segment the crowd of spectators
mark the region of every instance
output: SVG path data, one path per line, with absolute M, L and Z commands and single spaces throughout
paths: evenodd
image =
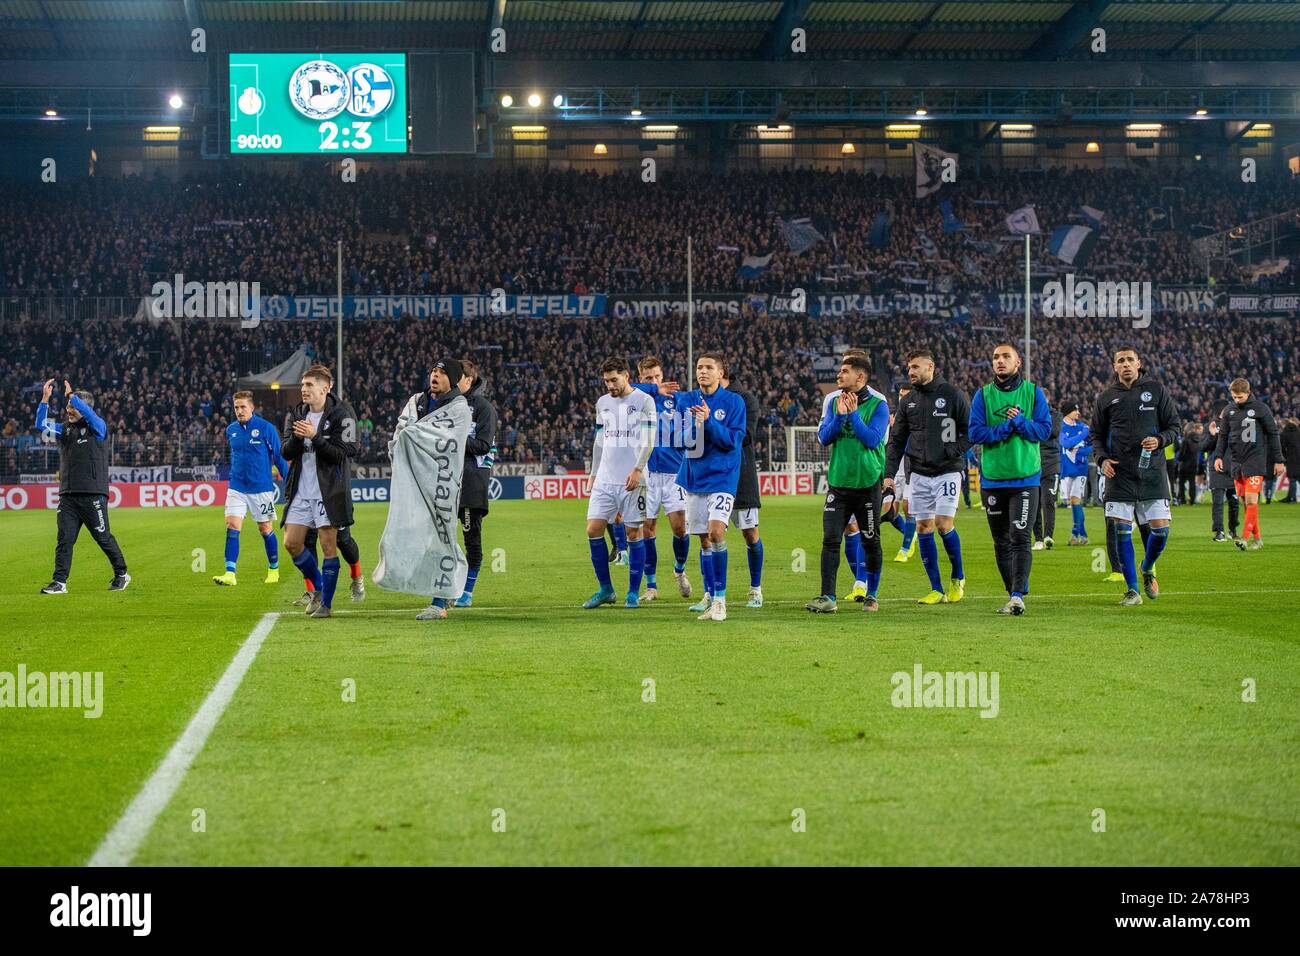
M 333 366 L 336 346 L 333 322 L 265 322 L 253 330 L 198 319 L 155 325 L 134 320 L 93 321 L 70 325 L 31 320 L 6 324 L 0 345 L 0 412 L 6 421 L 0 441 L 0 473 L 39 471 L 26 449 L 41 446 L 32 426 L 41 383 L 52 375 L 92 391 L 115 433 L 115 464 L 218 464 L 227 456 L 222 435 L 241 372 L 271 368 L 299 348 Z M 608 354 L 635 360 L 649 353 L 659 356 L 669 377 L 687 383 L 684 324 L 679 315 L 644 319 L 491 317 L 461 320 L 371 320 L 346 322 L 344 385 L 358 412 L 362 463 L 384 463 L 392 427 L 405 400 L 422 387 L 437 357 L 472 356 L 501 418 L 498 461 L 535 463 L 545 472 L 581 466 L 590 449 L 595 401 L 602 392 L 598 365 Z M 1118 343 L 1134 343 L 1151 372 L 1170 386 L 1184 420 L 1207 420 L 1227 401 L 1226 382 L 1243 375 L 1281 417 L 1300 412 L 1300 345 L 1296 318 L 1256 319 L 1218 311 L 1157 315 L 1146 330 L 1114 319 L 1036 319 L 1031 355 L 1033 374 L 1055 404 L 1077 399 L 1087 415 L 1111 373 L 1110 352 Z M 990 354 L 995 343 L 1020 337 L 1019 320 L 961 323 L 915 314 L 814 319 L 745 313 L 704 313 L 696 319 L 695 350 L 718 349 L 728 355 L 736 384 L 754 392 L 777 447 L 769 447 L 766 427 L 759 431 L 759 461 L 784 454 L 783 425 L 816 425 L 821 410 L 816 358 L 834 355 L 849 345 L 865 346 L 877 357 L 878 386 L 890 391 L 904 380 L 905 355 L 922 344 L 935 350 L 941 375 L 969 392 L 990 380 Z M 273 405 L 297 399 L 292 383 L 283 393 L 263 393 L 264 415 L 278 422 Z
M 336 288 L 336 240 L 345 246 L 345 292 L 361 294 L 528 292 L 681 293 L 686 287 L 685 236 L 694 237 L 694 289 L 717 291 L 888 291 L 937 280 L 983 289 L 1015 287 L 1021 280 L 1019 245 L 1002 243 L 1007 213 L 1032 203 L 1044 231 L 1080 219 L 1083 204 L 1105 213 L 1097 247 L 1082 274 L 1167 284 L 1204 282 L 1207 265 L 1192 247 L 1193 236 L 1300 207 L 1300 183 L 1281 176 L 1246 184 L 1217 170 L 1193 169 L 1058 170 L 977 174 L 967 170 L 946 193 L 964 230 L 945 233 L 936 196 L 916 201 L 913 177 L 808 171 L 748 172 L 665 171 L 653 185 L 636 175 L 543 171 L 362 173 L 355 184 L 333 176 L 232 173 L 195 180 L 95 179 L 37 190 L 0 185 L 0 295 L 78 296 L 143 296 L 155 282 L 181 273 L 190 281 L 259 281 L 264 295 L 333 293 Z M 827 238 L 799 256 L 788 249 L 778 220 L 809 215 Z M 742 256 L 775 253 L 764 275 L 747 279 L 737 276 Z M 871 243 L 871 224 L 887 208 L 893 211 L 888 243 L 878 248 Z M 1215 266 L 1221 284 L 1243 279 L 1239 265 Z M 1040 241 L 1034 251 L 1041 267 L 1060 266 Z

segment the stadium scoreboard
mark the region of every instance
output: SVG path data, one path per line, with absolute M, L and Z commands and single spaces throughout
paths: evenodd
M 405 53 L 233 53 L 229 55 L 229 80 L 230 150 L 232 154 L 344 154 L 406 153 L 408 147 L 407 66 Z

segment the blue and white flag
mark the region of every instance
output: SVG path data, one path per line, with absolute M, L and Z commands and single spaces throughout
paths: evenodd
M 1100 229 L 1105 213 L 1093 207 L 1083 204 L 1080 208 L 1080 213 L 1092 229 Z
M 949 235 L 962 230 L 965 228 L 964 224 L 957 218 L 954 212 L 951 200 L 940 200 L 939 207 L 942 218 L 944 234 Z
M 950 169 L 951 175 L 948 181 L 956 181 L 958 154 L 945 151 L 918 141 L 913 141 L 916 181 L 916 198 L 920 199 L 939 191 L 944 184 L 944 172 Z
M 1037 234 L 1041 231 L 1034 207 L 1029 204 L 1014 211 L 1007 216 L 1005 221 L 1010 233 L 1018 235 Z
M 886 201 L 885 209 L 876 213 L 868 233 L 868 242 L 871 247 L 878 249 L 887 248 L 890 242 L 890 233 L 894 215 L 894 209 L 892 201 Z
M 741 278 L 758 278 L 766 271 L 774 255 L 770 252 L 762 256 L 744 256 L 738 273 Z
M 920 247 L 924 256 L 927 260 L 937 258 L 939 254 L 939 250 L 934 242 L 929 236 L 927 231 L 919 227 L 915 227 L 915 229 Z
M 807 217 L 802 217 L 789 220 L 778 220 L 791 252 L 799 254 L 811 248 L 825 237 L 813 224 L 811 219 Z
M 1060 226 L 1052 232 L 1049 242 L 1049 251 L 1057 258 L 1067 264 L 1078 267 L 1085 266 L 1096 240 L 1096 231 L 1086 226 Z

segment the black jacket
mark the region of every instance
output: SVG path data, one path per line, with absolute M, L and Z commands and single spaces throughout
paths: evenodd
M 1166 499 L 1170 497 L 1169 478 L 1163 448 L 1173 443 L 1180 430 L 1180 420 L 1171 396 L 1162 384 L 1143 372 L 1131 387 L 1125 387 L 1116 378 L 1102 393 L 1097 402 L 1091 427 L 1095 459 L 1100 469 L 1106 460 L 1114 460 L 1115 477 L 1106 481 L 1106 501 L 1133 502 Z M 1139 468 L 1142 441 L 1149 436 L 1158 437 L 1159 447 L 1152 452 L 1152 465 L 1145 469 Z
M 1052 423 L 1052 429 L 1049 441 L 1040 443 L 1041 474 L 1044 476 L 1059 475 L 1061 458 L 1060 435 L 1063 417 L 1059 412 L 1054 409 L 1050 411 Z
M 1205 447 L 1207 451 L 1206 466 L 1208 485 L 1211 490 L 1235 490 L 1235 486 L 1232 476 L 1232 462 L 1230 450 L 1225 454 L 1223 462 L 1223 472 L 1219 472 L 1214 468 L 1216 436 L 1209 435 L 1208 427 L 1205 437 Z
M 1176 455 L 1179 477 L 1192 477 L 1198 472 L 1200 463 L 1200 453 L 1207 447 L 1206 436 L 1184 435 Z
M 914 385 L 907 396 L 900 401 L 891 430 L 886 452 L 885 476 L 892 478 L 896 474 L 900 460 L 906 455 L 908 474 L 918 474 L 932 477 L 966 470 L 965 454 L 970 446 L 968 431 L 970 412 L 970 399 L 965 393 L 945 381 L 937 374 L 927 385 Z M 952 442 L 943 442 L 945 426 L 951 421 Z
M 734 382 L 727 390 L 740 397 L 744 403 L 746 409 L 747 431 L 742 443 L 742 460 L 734 506 L 736 510 L 761 507 L 760 490 L 757 464 L 754 451 L 756 438 L 760 424 L 761 411 L 757 399 L 749 392 L 736 387 Z
M 488 511 L 489 507 L 491 470 L 496 452 L 495 440 L 499 417 L 494 407 L 483 394 L 482 380 L 476 378 L 465 397 L 471 411 L 472 421 L 466 447 L 460 502 L 460 507 Z
M 106 426 L 106 436 L 101 440 L 97 436 L 83 417 L 75 423 L 63 422 L 59 440 L 61 452 L 59 462 L 59 495 L 87 494 L 92 495 L 106 495 L 110 493 L 109 480 L 110 443 Z
M 1283 428 L 1281 439 L 1283 450 L 1283 455 L 1288 475 L 1292 481 L 1300 480 L 1300 427 L 1293 424 L 1288 424 Z
M 1233 478 L 1271 475 L 1273 464 L 1283 461 L 1280 434 L 1271 410 L 1252 394 L 1242 406 L 1230 401 L 1221 412 L 1219 420 L 1219 431 L 1214 456 L 1221 457 L 1230 447 L 1233 465 L 1232 474 Z
M 301 480 L 303 455 L 314 451 L 317 477 L 330 526 L 337 528 L 349 527 L 353 522 L 350 483 L 350 459 L 357 454 L 356 417 L 351 405 L 329 394 L 315 436 L 307 442 L 293 435 L 292 423 L 307 418 L 310 409 L 305 403 L 297 406 L 283 435 L 282 452 L 285 459 L 291 463 L 285 489 L 286 505 L 281 523 L 283 527 Z

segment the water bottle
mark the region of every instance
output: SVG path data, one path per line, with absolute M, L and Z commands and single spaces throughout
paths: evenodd
M 1139 469 L 1147 469 L 1151 467 L 1153 456 L 1152 451 L 1146 448 L 1143 448 L 1140 455 Z

